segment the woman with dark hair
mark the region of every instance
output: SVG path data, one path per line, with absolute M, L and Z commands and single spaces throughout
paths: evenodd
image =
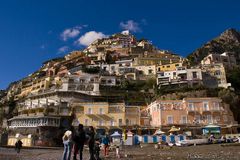
M 93 126 L 91 126 L 90 125 L 88 134 L 89 138 L 88 143 L 89 146 L 90 160 L 95 160 L 94 156 L 94 152 L 95 138 L 95 132 Z

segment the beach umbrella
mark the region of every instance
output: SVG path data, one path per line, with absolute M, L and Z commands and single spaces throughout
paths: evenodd
M 180 131 L 180 128 L 176 128 L 175 126 L 172 126 L 170 130 L 167 132 L 176 132 Z
M 161 135 L 165 133 L 164 131 L 163 133 L 163 131 L 159 129 L 155 131 L 154 135 Z
M 110 136 L 113 137 L 121 137 L 121 134 L 118 133 L 118 131 L 116 131 Z

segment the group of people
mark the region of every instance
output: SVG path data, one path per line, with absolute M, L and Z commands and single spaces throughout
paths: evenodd
M 73 148 L 73 160 L 76 160 L 77 158 L 77 154 L 79 154 L 80 160 L 84 159 L 83 158 L 83 152 L 84 144 L 87 144 L 89 148 L 89 150 L 90 160 L 100 160 L 100 156 L 99 158 L 100 152 L 100 144 L 103 143 L 104 145 L 104 155 L 107 156 L 108 156 L 108 152 L 110 140 L 106 134 L 102 137 L 101 138 L 96 136 L 94 129 L 91 125 L 86 133 L 82 124 L 79 124 L 78 128 L 76 131 L 72 130 L 67 130 L 64 134 L 63 138 L 64 150 L 62 158 L 62 160 L 70 160 L 71 158 L 71 153 Z

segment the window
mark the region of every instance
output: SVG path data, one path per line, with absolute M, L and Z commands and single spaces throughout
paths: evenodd
M 179 65 L 180 64 L 175 64 L 175 67 L 178 67 Z
M 187 122 L 187 116 L 182 116 L 181 118 L 181 122 L 182 124 L 186 124 Z
M 170 65 L 168 65 L 167 68 L 170 68 Z
M 197 73 L 198 72 L 192 72 L 192 76 L 194 80 L 195 79 L 198 78 Z
M 188 103 L 188 110 L 190 111 L 194 111 L 194 104 L 192 103 Z
M 111 70 L 114 71 L 115 70 L 115 66 L 111 66 Z
M 161 77 L 164 76 L 164 72 L 160 72 L 159 74 Z
M 119 119 L 119 125 L 122 125 L 122 119 Z
M 111 84 L 112 82 L 112 80 L 110 78 L 107 82 L 109 83 L 107 84 Z
M 220 116 L 216 116 L 215 119 L 215 123 L 218 123 L 220 120 Z
M 92 108 L 88 108 L 88 114 L 92 114 Z
M 214 110 L 220 110 L 219 105 L 219 103 L 218 102 L 214 102 Z
M 151 69 L 147 71 L 149 72 L 147 73 L 152 74 L 153 72 L 153 70 Z
M 99 120 L 99 126 L 103 126 L 104 123 L 103 120 Z
M 209 107 L 208 102 L 203 102 L 203 110 L 205 111 L 209 111 Z
M 227 115 L 223 115 L 223 119 L 225 123 L 226 122 L 228 121 L 228 116 Z
M 99 114 L 104 114 L 103 109 L 104 108 L 100 108 L 99 110 Z
M 214 73 L 214 75 L 218 75 L 216 76 L 221 75 L 221 71 L 220 70 L 216 70 Z
M 208 123 L 212 123 L 212 115 L 207 115 L 207 121 Z
M 173 124 L 173 116 L 167 116 L 167 124 Z
M 114 120 L 111 120 L 110 122 L 110 126 L 115 126 Z
M 60 110 L 61 114 L 66 115 L 70 114 L 69 113 L 69 112 L 68 108 L 61 108 Z
M 198 124 L 199 122 L 200 124 L 200 115 L 195 115 L 195 117 L 194 122 Z
M 90 125 L 87 123 L 89 122 L 88 119 L 85 119 L 85 126 L 86 126 Z
M 129 125 L 129 119 L 126 119 L 126 125 Z

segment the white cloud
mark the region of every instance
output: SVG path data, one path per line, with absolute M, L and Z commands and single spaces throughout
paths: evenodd
M 138 23 L 133 21 L 134 20 L 129 20 L 125 22 L 121 22 L 120 25 L 120 27 L 125 30 L 128 30 L 134 32 L 141 32 L 141 28 L 140 28 Z
M 64 53 L 68 51 L 69 49 L 69 47 L 67 46 L 63 46 L 59 48 L 58 51 L 59 55 L 61 53 Z
M 75 43 L 79 45 L 89 46 L 87 45 L 89 45 L 96 40 L 99 39 L 107 37 L 106 35 L 101 32 L 92 31 L 88 31 L 90 32 L 87 32 L 78 39 Z
M 63 41 L 67 41 L 68 39 L 77 37 L 80 33 L 80 30 L 83 28 L 80 26 L 76 26 L 72 28 L 68 28 L 63 31 L 60 36 Z

